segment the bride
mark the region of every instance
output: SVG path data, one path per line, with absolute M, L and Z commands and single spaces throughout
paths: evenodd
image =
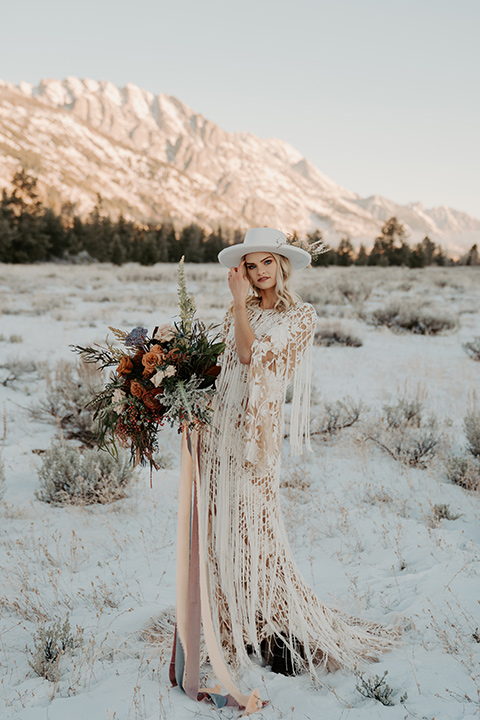
M 279 673 L 294 674 L 308 670 L 313 677 L 319 664 L 326 669 L 354 668 L 359 659 L 377 660 L 382 652 L 391 648 L 397 640 L 397 629 L 351 617 L 323 604 L 302 577 L 291 552 L 279 504 L 279 482 L 283 428 L 283 407 L 287 386 L 293 384 L 289 434 L 292 453 L 299 454 L 304 443 L 309 450 L 309 403 L 312 347 L 317 317 L 313 307 L 296 296 L 290 284 L 292 270 L 304 268 L 312 261 L 309 252 L 288 243 L 284 233 L 267 227 L 248 230 L 244 242 L 223 249 L 219 254 L 219 263 L 229 268 L 228 281 L 233 300 L 223 320 L 222 339 L 226 343 L 214 397 L 212 427 L 202 435 L 200 457 L 199 522 L 205 584 L 209 607 L 208 620 L 218 653 L 216 673 L 219 664 L 236 668 L 250 663 L 253 655 Z

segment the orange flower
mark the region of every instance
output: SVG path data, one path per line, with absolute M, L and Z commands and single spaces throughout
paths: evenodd
M 133 369 L 133 365 L 132 361 L 129 356 L 124 355 L 121 359 L 119 364 L 117 368 L 117 375 L 126 375 L 130 374 Z
M 144 367 L 143 375 L 149 375 L 154 373 L 156 369 L 156 366 L 162 362 L 164 358 L 164 354 L 162 348 L 158 345 L 154 345 L 148 353 L 145 353 L 142 359 L 142 363 Z
M 135 380 L 131 382 L 130 389 L 132 395 L 140 399 L 142 399 L 145 392 L 144 386 L 137 381 Z
M 171 350 L 165 355 L 165 361 L 170 362 L 174 362 L 180 358 L 182 354 L 178 349 L 175 348 Z

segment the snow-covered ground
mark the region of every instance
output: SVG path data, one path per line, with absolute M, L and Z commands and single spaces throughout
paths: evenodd
M 285 442 L 282 478 L 282 501 L 291 543 L 301 571 L 323 601 L 349 613 L 404 627 L 404 643 L 375 665 L 361 665 L 365 678 L 388 671 L 387 681 L 394 691 L 392 708 L 361 696 L 356 689 L 357 678 L 351 672 L 322 673 L 316 687 L 307 675 L 289 679 L 254 664 L 239 680 L 244 688 L 257 688 L 270 703 L 257 717 L 339 720 L 404 719 L 452 720 L 480 716 L 480 644 L 475 630 L 480 626 L 480 496 L 447 482 L 444 461 L 449 452 L 464 452 L 463 417 L 478 399 L 480 365 L 468 357 L 461 344 L 480 335 L 480 270 L 473 268 L 433 268 L 419 271 L 391 268 L 331 268 L 301 271 L 296 281 L 305 298 L 317 307 L 320 327 L 332 325 L 361 338 L 362 347 L 315 347 L 312 419 L 323 414 L 325 405 L 349 397 L 365 405 L 359 422 L 329 438 L 314 434 L 314 455 L 291 459 Z M 46 375 L 62 360 L 76 360 L 68 345 L 103 342 L 109 325 L 126 329 L 141 325 L 149 328 L 176 317 L 175 266 L 42 266 L 0 266 L 0 388 L 6 492 L 0 506 L 0 717 L 27 720 L 151 720 L 159 718 L 238 717 L 236 710 L 217 711 L 205 703 L 196 705 L 168 682 L 168 648 L 145 641 L 143 632 L 175 599 L 176 496 L 179 473 L 179 439 L 175 431 L 165 430 L 160 442 L 169 466 L 155 474 L 151 490 L 147 471 L 141 471 L 127 498 L 106 506 L 54 507 L 35 499 L 41 455 L 57 432 L 57 427 L 33 420 L 29 409 L 47 393 Z M 387 405 L 402 398 L 422 400 L 426 414 L 437 417 L 440 442 L 436 456 L 422 469 L 404 466 L 366 437 Z M 360 307 L 345 300 L 345 287 L 356 290 L 366 312 L 396 300 L 456 318 L 456 329 L 436 336 L 401 334 L 366 324 L 359 316 Z M 38 629 L 68 615 L 72 628 L 83 628 L 83 644 L 62 658 L 57 683 L 36 676 L 28 663 Z M 229 298 L 224 269 L 214 266 L 188 266 L 188 287 L 196 296 L 199 317 L 209 322 L 219 322 Z M 457 520 L 432 520 L 435 505 L 447 504 Z

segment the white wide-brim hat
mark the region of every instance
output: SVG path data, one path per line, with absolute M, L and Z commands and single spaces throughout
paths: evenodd
M 287 239 L 284 233 L 278 230 L 271 228 L 262 227 L 258 228 L 252 228 L 248 230 L 243 242 L 224 248 L 218 255 L 218 259 L 221 264 L 227 268 L 238 267 L 243 257 L 247 254 L 257 252 L 268 252 L 281 255 L 289 259 L 293 269 L 298 270 L 307 267 L 310 263 L 312 258 L 309 252 L 293 245 L 287 244 Z

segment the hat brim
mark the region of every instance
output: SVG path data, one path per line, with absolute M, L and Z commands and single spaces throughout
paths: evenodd
M 266 252 L 281 255 L 289 259 L 293 269 L 298 270 L 303 269 L 311 263 L 311 256 L 306 250 L 290 245 L 283 245 L 276 247 L 267 244 L 263 245 L 260 244 L 248 246 L 243 243 L 239 243 L 225 248 L 218 253 L 218 259 L 221 265 L 228 268 L 234 267 L 238 267 L 245 255 L 257 252 Z

